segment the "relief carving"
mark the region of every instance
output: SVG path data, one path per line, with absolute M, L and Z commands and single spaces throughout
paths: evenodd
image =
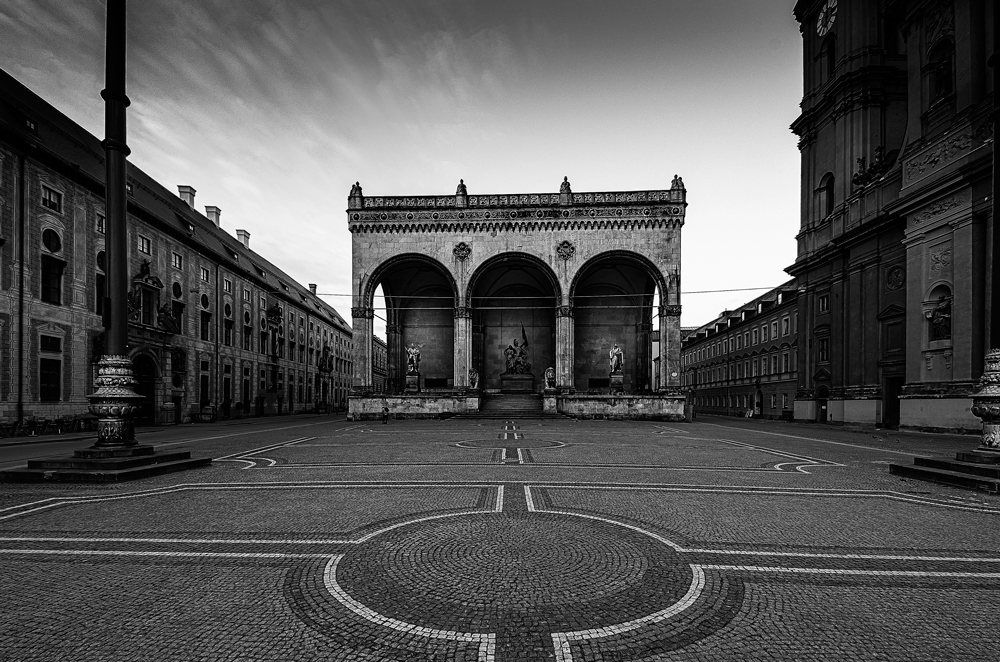
M 902 267 L 897 266 L 888 270 L 886 277 L 886 285 L 889 290 L 898 290 L 905 284 L 905 275 Z
M 927 207 L 921 212 L 911 217 L 911 226 L 922 223 L 936 216 L 943 214 L 952 209 L 970 204 L 969 199 L 963 195 L 956 195 L 951 197 L 941 200 Z
M 946 270 L 950 265 L 952 261 L 952 251 L 951 247 L 944 247 L 936 250 L 932 250 L 930 254 L 930 259 L 931 263 L 930 268 L 932 275 L 937 275 Z

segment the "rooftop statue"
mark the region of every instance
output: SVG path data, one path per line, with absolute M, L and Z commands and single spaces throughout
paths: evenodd
M 456 195 L 462 196 L 466 196 L 468 194 L 466 185 L 464 183 L 464 179 L 460 179 L 460 183 L 457 188 Z
M 571 193 L 570 183 L 568 181 L 568 176 L 565 176 L 563 181 L 560 186 L 560 193 Z

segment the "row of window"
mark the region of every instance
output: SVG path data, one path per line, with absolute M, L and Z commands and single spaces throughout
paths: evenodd
M 686 353 L 682 360 L 683 364 L 688 365 L 720 356 L 764 342 L 772 341 L 779 338 L 779 321 L 775 319 L 756 328 L 732 335 L 698 349 Z M 780 337 L 784 337 L 796 332 L 798 329 L 793 329 L 790 317 L 786 316 L 780 320 Z
M 737 409 L 748 409 L 752 408 L 752 397 L 749 395 L 712 396 L 695 396 L 693 404 L 697 406 Z M 789 395 L 786 392 L 780 395 L 781 409 L 788 409 L 790 401 Z M 770 409 L 774 410 L 778 409 L 778 394 L 772 393 L 770 396 Z
M 721 382 L 731 380 L 790 373 L 796 369 L 797 357 L 797 352 L 792 353 L 785 351 L 779 355 L 775 353 L 763 356 L 758 359 L 747 360 L 713 367 L 689 370 L 685 374 L 686 385 L 695 386 L 700 384 Z

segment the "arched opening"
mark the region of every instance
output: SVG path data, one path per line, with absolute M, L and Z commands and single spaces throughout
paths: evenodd
M 455 286 L 453 278 L 441 264 L 422 255 L 402 255 L 381 266 L 368 284 L 365 300 L 371 306 L 376 291 L 380 285 L 385 304 L 385 337 L 386 345 L 384 390 L 395 393 L 417 389 L 422 390 L 447 389 L 453 387 L 454 363 L 454 326 Z M 369 383 L 375 385 L 374 373 Z M 408 356 L 415 357 L 408 365 Z M 369 369 L 374 369 L 374 358 Z
M 949 38 L 943 38 L 935 44 L 928 54 L 928 61 L 927 70 L 929 89 L 929 100 L 932 105 L 952 94 L 954 87 L 954 72 L 953 68 L 954 52 L 954 44 Z
M 517 253 L 499 255 L 484 263 L 470 279 L 468 298 L 472 311 L 472 355 L 471 368 L 477 372 L 481 389 L 505 392 L 538 392 L 544 385 L 544 370 L 555 365 L 555 308 L 560 296 L 557 282 L 549 267 L 536 258 Z
M 835 178 L 833 174 L 828 172 L 822 177 L 818 191 L 820 195 L 820 209 L 822 218 L 827 218 L 833 213 L 834 209 Z
M 662 281 L 653 265 L 639 255 L 617 250 L 597 256 L 583 266 L 575 279 L 571 292 L 574 311 L 574 387 L 579 391 L 602 392 L 622 390 L 627 394 L 653 391 L 652 347 L 654 302 L 664 299 Z M 621 386 L 617 387 L 612 361 L 621 363 Z M 615 358 L 619 351 L 623 356 Z
M 135 417 L 135 424 L 139 426 L 155 425 L 155 415 L 156 407 L 155 390 L 157 372 L 155 363 L 148 355 L 140 354 L 133 358 L 133 373 L 137 382 L 135 392 L 144 398 L 139 406 L 139 410 Z

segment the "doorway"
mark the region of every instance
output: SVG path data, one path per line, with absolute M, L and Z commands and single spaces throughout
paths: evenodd
M 883 411 L 882 422 L 883 427 L 892 428 L 898 428 L 900 421 L 900 402 L 899 397 L 902 389 L 903 381 L 903 376 L 892 376 L 884 378 L 882 410 Z
M 144 398 L 139 405 L 139 409 L 134 419 L 137 426 L 146 426 L 155 425 L 155 394 L 156 368 L 154 363 L 150 357 L 140 354 L 133 359 L 133 371 L 136 381 L 136 393 Z

